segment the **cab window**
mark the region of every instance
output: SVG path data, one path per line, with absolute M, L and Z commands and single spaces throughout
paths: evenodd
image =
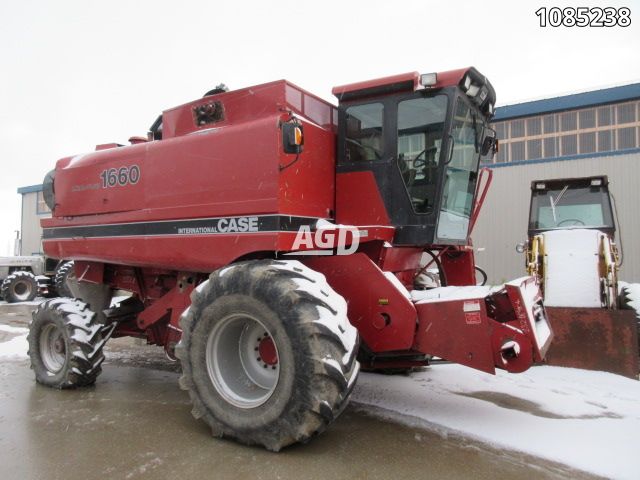
M 445 173 L 441 211 L 439 216 L 437 236 L 442 239 L 465 240 L 468 233 L 469 220 L 473 206 L 473 201 L 476 184 L 479 156 L 479 139 L 482 128 L 482 120 L 478 113 L 459 98 L 458 98 L 455 110 L 451 134 L 452 149 Z
M 349 107 L 346 111 L 345 160 L 349 162 L 375 161 L 381 159 L 384 151 L 383 134 L 383 126 L 384 106 L 380 103 L 367 104 Z
M 397 149 L 398 155 L 397 162 L 415 213 L 431 213 L 434 208 L 442 141 L 448 101 L 446 95 L 438 95 L 434 97 L 416 98 L 400 102 L 398 106 L 398 142 Z

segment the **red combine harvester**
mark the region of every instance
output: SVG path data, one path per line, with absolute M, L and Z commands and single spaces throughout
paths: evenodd
M 198 100 L 163 112 L 146 138 L 132 137 L 130 146 L 99 145 L 95 152 L 61 159 L 44 180 L 44 195 L 54 217 L 42 221 L 45 253 L 52 257 L 75 260 L 75 277 L 69 285 L 76 298 L 49 300 L 35 312 L 29 335 L 30 354 L 37 381 L 57 389 L 92 384 L 100 372 L 104 343 L 112 336 L 135 336 L 164 347 L 169 356 L 180 360 L 183 371 L 180 384 L 191 396 L 194 416 L 205 421 L 215 434 L 275 450 L 323 431 L 344 409 L 361 367 L 400 370 L 428 364 L 431 354 L 493 374 L 496 368 L 521 373 L 543 357 L 551 339 L 537 283 L 530 276 L 493 289 L 477 287 L 473 252 L 469 235 L 490 181 L 490 172 L 483 181 L 478 174 L 479 158 L 496 150 L 495 132 L 487 126 L 495 104 L 494 88 L 475 68 L 469 68 L 435 74 L 411 73 L 334 88 L 338 108 L 284 80 L 234 91 L 217 88 Z M 439 269 L 439 288 L 419 289 L 425 251 Z M 113 290 L 129 290 L 131 297 L 111 307 Z

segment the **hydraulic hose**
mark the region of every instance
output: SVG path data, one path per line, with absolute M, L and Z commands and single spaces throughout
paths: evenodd
M 440 261 L 440 260 L 437 255 L 434 254 L 431 250 L 425 249 L 424 252 L 430 255 L 434 262 L 438 268 L 438 270 L 440 278 L 440 284 L 444 287 L 448 285 L 445 272 Z

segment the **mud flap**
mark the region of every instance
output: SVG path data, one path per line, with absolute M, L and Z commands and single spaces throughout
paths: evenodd
M 555 335 L 554 341 L 547 354 L 545 362 L 550 365 L 610 372 L 637 379 L 640 372 L 638 344 L 638 334 L 634 310 L 611 310 L 596 308 L 546 307 L 547 315 Z

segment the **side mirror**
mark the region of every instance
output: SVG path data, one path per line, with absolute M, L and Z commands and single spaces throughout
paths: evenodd
M 521 242 L 517 244 L 515 248 L 517 253 L 519 253 L 521 254 L 525 252 L 526 248 L 526 244 L 525 242 Z
M 492 158 L 498 150 L 498 140 L 496 135 L 496 131 L 492 129 L 487 127 L 484 132 L 485 132 L 481 147 L 481 156 L 487 156 L 490 152 Z

